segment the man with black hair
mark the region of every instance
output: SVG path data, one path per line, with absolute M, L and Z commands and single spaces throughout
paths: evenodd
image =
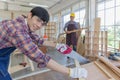
M 46 9 L 45 9 L 41 7 L 35 7 L 28 13 L 27 17 L 19 16 L 18 18 L 11 20 L 4 20 L 0 22 L 0 80 L 12 80 L 8 72 L 8 68 L 10 55 L 16 48 L 18 49 L 25 55 L 33 61 L 37 63 L 39 68 L 43 67 L 47 67 L 51 69 L 68 75 L 73 78 L 77 78 L 82 77 L 86 78 L 87 77 L 87 73 L 86 69 L 82 68 L 68 68 L 59 64 L 52 59 L 41 51 L 39 48 L 41 45 L 54 47 L 59 51 L 62 53 L 67 52 L 69 52 L 70 48 L 65 46 L 66 45 L 57 44 L 56 46 L 56 43 L 49 41 L 44 41 L 44 40 L 39 38 L 34 32 L 37 30 L 42 28 L 42 26 L 46 25 L 48 23 L 49 19 L 49 15 Z

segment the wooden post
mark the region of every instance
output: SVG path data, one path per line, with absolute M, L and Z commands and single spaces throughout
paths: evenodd
M 95 18 L 94 28 L 93 39 L 93 43 L 92 41 L 93 47 L 92 48 L 94 49 L 92 53 L 93 53 L 94 59 L 96 56 L 97 54 L 98 56 L 99 48 L 99 38 L 100 26 L 100 18 Z

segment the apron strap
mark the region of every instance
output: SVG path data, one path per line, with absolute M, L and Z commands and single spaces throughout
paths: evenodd
M 9 56 L 11 52 L 12 53 L 16 48 L 17 47 L 10 47 L 6 48 L 0 49 L 0 57 L 3 56 L 4 56 L 8 54 Z

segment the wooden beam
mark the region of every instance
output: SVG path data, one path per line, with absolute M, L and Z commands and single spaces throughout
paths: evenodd
M 108 80 L 115 80 L 109 72 L 107 72 L 107 70 L 102 67 L 96 60 L 94 63 L 107 75 L 110 79 Z
M 118 68 L 109 61 L 110 60 L 104 59 L 106 58 L 102 56 L 98 56 L 99 59 L 112 69 L 114 72 L 115 73 L 120 77 L 120 69 Z

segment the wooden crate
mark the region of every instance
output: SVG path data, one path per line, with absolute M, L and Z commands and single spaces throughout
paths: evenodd
M 44 34 L 48 36 L 48 40 L 56 40 L 56 29 L 57 31 L 56 26 L 56 22 L 49 22 L 45 28 L 44 31 L 45 29 Z

